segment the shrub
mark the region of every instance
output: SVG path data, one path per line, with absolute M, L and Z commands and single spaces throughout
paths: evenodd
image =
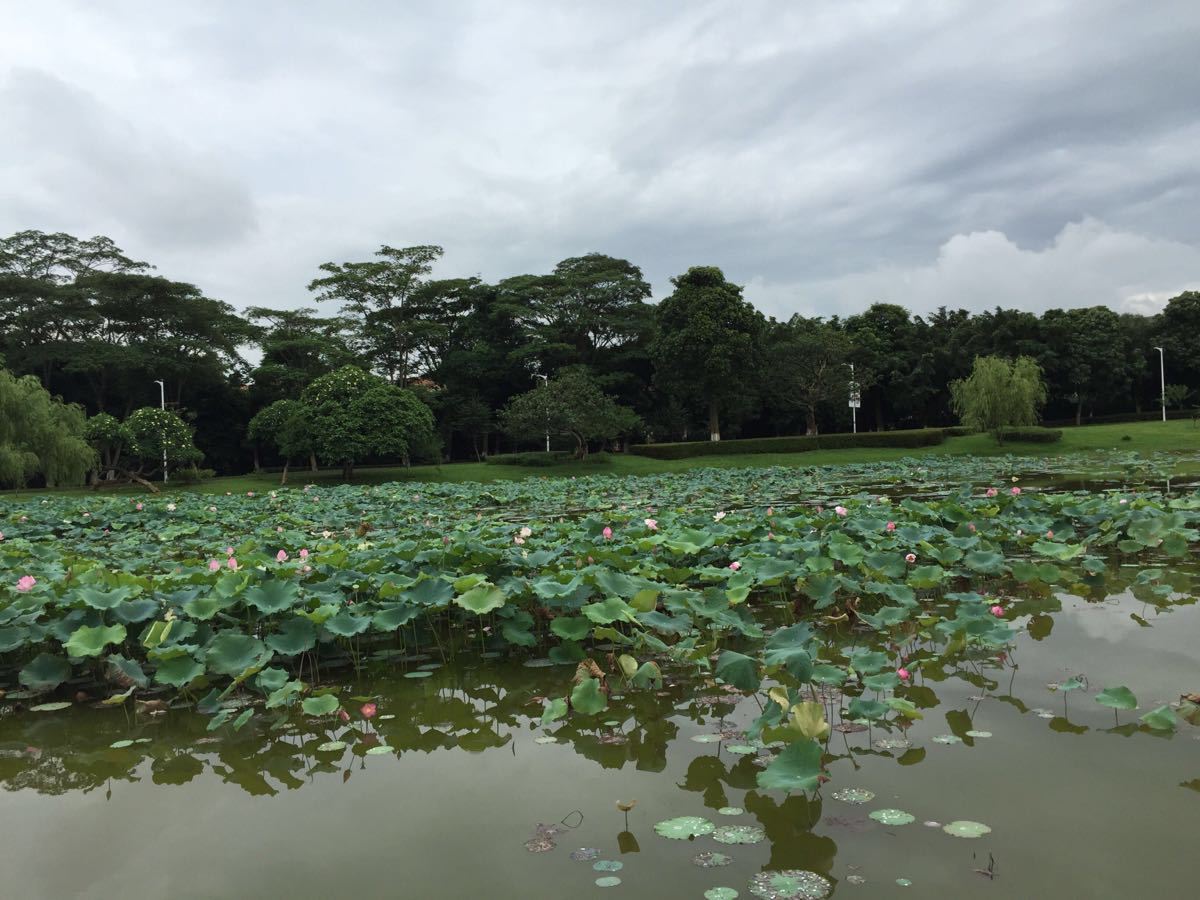
M 214 478 L 216 474 L 215 470 L 208 468 L 199 468 L 194 465 L 178 469 L 170 474 L 171 480 L 181 483 L 188 484 L 193 484 Z
M 941 444 L 945 437 L 945 430 L 940 428 L 897 431 L 867 432 L 856 434 L 815 435 L 729 440 L 717 442 L 705 441 L 631 445 L 629 449 L 631 453 L 658 459 L 679 459 L 710 455 L 728 455 L 748 453 L 797 453 L 825 449 L 841 449 L 857 447 L 889 447 L 914 448 Z
M 569 452 L 556 451 L 548 453 L 540 451 L 537 452 L 522 452 L 506 454 L 497 454 L 488 456 L 485 462 L 490 465 L 501 465 L 539 467 L 547 467 L 562 464 L 571 460 L 574 456 Z
M 958 425 L 960 426 L 953 426 L 945 427 L 943 431 L 946 437 L 961 437 L 968 436 L 976 432 L 967 426 Z
M 1005 428 L 1001 430 L 1001 441 L 1008 441 L 1032 443 L 1053 443 L 1062 439 L 1063 430 L 1032 426 L 1021 427 Z

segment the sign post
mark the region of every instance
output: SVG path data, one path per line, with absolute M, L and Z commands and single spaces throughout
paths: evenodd
M 856 434 L 857 430 L 856 417 L 857 409 L 861 407 L 861 400 L 858 382 L 854 380 L 854 366 L 852 362 L 850 365 L 851 375 L 851 380 L 849 384 L 849 407 L 852 413 L 852 433 Z

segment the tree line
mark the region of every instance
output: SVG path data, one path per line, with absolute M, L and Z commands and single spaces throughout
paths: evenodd
M 697 266 L 671 280 L 671 292 L 656 305 L 639 266 L 598 252 L 562 260 L 549 273 L 518 275 L 491 284 L 476 277 L 433 278 L 442 250 L 439 246 L 381 247 L 370 259 L 324 263 L 292 309 L 252 307 L 239 311 L 195 286 L 162 276 L 106 238 L 24 231 L 0 240 L 0 355 L 14 376 L 34 375 L 47 391 L 93 416 L 107 413 L 109 433 L 142 407 L 159 406 L 161 379 L 167 403 L 192 429 L 206 465 L 228 474 L 291 460 L 462 459 L 540 445 L 542 431 L 583 452 L 600 440 L 696 440 L 849 430 L 848 394 L 855 387 L 862 398 L 858 427 L 878 430 L 953 424 L 956 420 L 950 385 L 970 374 L 976 356 L 1028 357 L 1040 366 L 1046 385 L 1045 419 L 1083 422 L 1100 415 L 1140 412 L 1156 407 L 1160 398 L 1158 346 L 1166 353 L 1168 403 L 1183 407 L 1200 392 L 1200 292 L 1183 292 L 1153 317 L 1117 312 L 1103 306 L 1032 313 L 1000 308 L 977 314 L 946 307 L 924 316 L 882 301 L 851 317 L 765 317 L 717 267 Z M 368 438 L 366 424 L 390 421 L 411 429 L 402 444 Z M 354 389 L 341 395 L 324 390 L 335 381 Z M 351 455 L 331 445 L 361 439 Z

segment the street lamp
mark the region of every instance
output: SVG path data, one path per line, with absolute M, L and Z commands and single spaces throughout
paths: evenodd
M 163 482 L 167 484 L 168 478 L 167 450 L 166 443 L 166 436 L 164 432 L 163 441 Z M 155 382 L 160 388 L 160 407 L 165 413 L 165 385 L 163 380 L 156 380 Z
M 854 379 L 854 364 L 849 362 L 851 377 L 849 395 L 849 407 L 852 413 L 852 433 L 857 434 L 857 429 L 856 422 L 857 410 L 861 404 L 861 398 L 857 383 Z
M 550 453 L 550 437 L 548 429 L 548 420 L 547 423 L 547 429 L 545 433 L 545 452 Z M 543 374 L 536 373 L 532 373 L 535 378 L 541 378 L 545 384 L 548 384 L 548 376 Z
M 1166 410 L 1165 385 L 1165 355 L 1162 347 L 1154 347 L 1160 353 L 1160 386 L 1161 390 L 1160 394 L 1162 413 L 1162 420 L 1165 424 L 1167 420 Z

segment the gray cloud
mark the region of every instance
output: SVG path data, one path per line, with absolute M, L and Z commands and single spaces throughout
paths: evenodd
M 380 244 L 441 243 L 448 249 L 443 272 L 492 278 L 547 269 L 564 256 L 600 249 L 641 264 L 661 297 L 670 276 L 693 264 L 719 264 L 770 314 L 850 312 L 883 299 L 914 307 L 1010 305 L 1033 309 L 1098 302 L 1148 309 L 1200 278 L 1200 68 L 1194 65 L 1200 10 L 1191 0 L 1164 0 L 1148 15 L 1144 4 L 1117 0 L 1041 0 L 1004 4 L 780 2 L 622 3 L 587 6 L 546 3 L 309 7 L 281 3 L 158 5 L 133 1 L 96 6 L 79 2 L 28 3 L 0 37 L 0 116 L 17 138 L 0 142 L 0 231 L 29 227 L 110 234 L 130 252 L 237 305 L 306 303 L 305 285 L 324 260 L 363 258 Z

